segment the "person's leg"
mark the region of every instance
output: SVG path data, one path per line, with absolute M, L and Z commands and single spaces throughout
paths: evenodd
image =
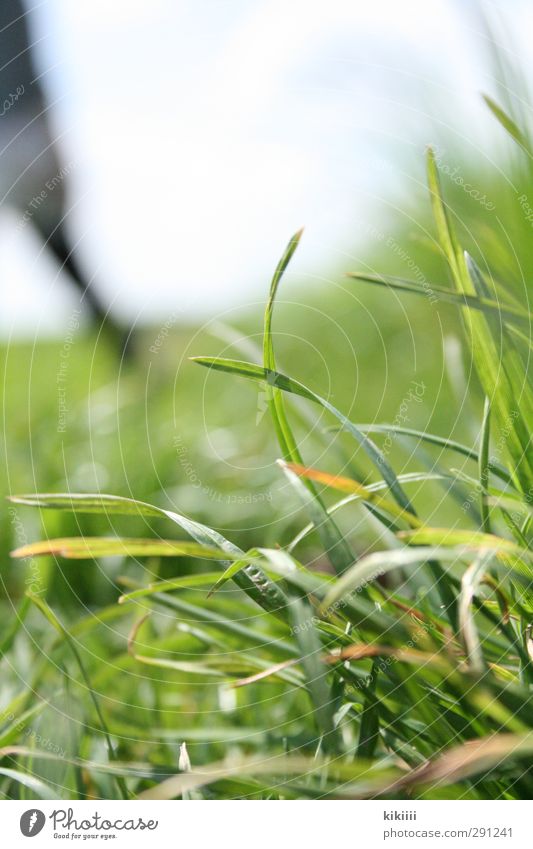
M 131 341 L 129 331 L 119 325 L 106 308 L 102 300 L 91 284 L 78 262 L 71 247 L 67 241 L 63 227 L 58 225 L 45 241 L 54 254 L 62 269 L 67 271 L 72 281 L 80 291 L 82 296 L 82 304 L 85 304 L 91 313 L 93 318 L 99 327 L 103 326 L 106 333 L 110 334 L 122 355 L 131 355 Z
M 52 250 L 62 269 L 66 270 L 82 294 L 82 302 L 87 305 L 97 323 L 101 324 L 106 320 L 107 312 L 99 296 L 89 282 L 80 267 L 66 239 L 63 227 L 57 226 L 47 240 L 47 244 Z

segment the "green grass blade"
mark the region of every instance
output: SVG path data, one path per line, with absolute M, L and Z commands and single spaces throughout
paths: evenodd
M 404 484 L 427 481 L 433 481 L 452 480 L 454 476 L 448 475 L 443 475 L 439 473 L 418 472 L 416 473 L 408 473 L 398 476 L 400 483 Z M 302 528 L 286 547 L 287 551 L 290 553 L 312 532 L 315 526 L 311 523 Z M 329 513 L 335 513 L 347 506 L 362 500 L 361 494 L 353 494 L 341 499 L 327 509 Z M 378 481 L 372 484 L 367 484 L 365 488 L 370 492 L 378 492 L 387 489 L 387 484 L 383 481 Z
M 334 701 L 327 680 L 328 669 L 322 659 L 323 647 L 314 624 L 314 613 L 309 604 L 300 598 L 295 597 L 291 600 L 290 611 L 293 630 L 300 651 L 302 664 L 317 726 L 322 738 L 321 747 L 326 753 L 336 748 L 334 725 Z
M 0 774 L 14 781 L 30 790 L 41 799 L 46 800 L 54 800 L 62 798 L 51 786 L 27 773 L 9 768 L 5 767 L 0 767 Z
M 520 129 L 510 116 L 505 112 L 503 108 L 496 103 L 489 95 L 483 94 L 482 97 L 488 107 L 497 120 L 518 145 L 527 153 L 531 156 L 531 153 L 528 140 L 524 133 Z
M 255 551 L 247 552 L 247 557 L 244 559 L 240 559 L 230 564 L 209 591 L 208 598 L 212 596 L 224 585 L 229 581 L 235 578 L 236 575 L 249 564 L 250 560 L 254 560 L 259 557 L 259 553 Z
M 191 359 L 203 366 L 226 372 L 233 373 L 258 381 L 274 385 L 283 390 L 312 400 L 333 414 L 347 431 L 351 433 L 360 444 L 388 484 L 391 493 L 398 505 L 409 514 L 416 518 L 416 512 L 392 468 L 379 448 L 338 410 L 326 400 L 314 393 L 302 384 L 277 372 L 271 372 L 253 364 L 221 358 L 197 357 Z M 449 578 L 437 562 L 431 561 L 428 565 L 444 604 L 451 623 L 454 627 L 456 623 L 456 602 Z
M 440 787 L 470 778 L 482 772 L 486 772 L 491 768 L 519 758 L 530 757 L 533 752 L 533 732 L 522 735 L 508 734 L 494 734 L 475 740 L 470 740 L 466 744 L 450 749 L 440 756 L 418 768 L 392 788 L 391 793 L 405 787 L 424 785 Z
M 431 284 L 430 291 L 438 300 L 461 307 L 467 307 L 478 311 L 519 328 L 531 331 L 533 323 L 533 315 L 524 309 L 507 305 L 503 305 L 487 297 L 465 293 L 459 293 L 451 289 Z M 402 292 L 421 295 L 427 298 L 429 293 L 427 288 L 413 281 L 395 277 L 374 275 L 362 272 L 349 272 L 346 276 L 359 281 L 381 286 Z
M 470 667 L 475 674 L 482 674 L 485 669 L 481 644 L 475 622 L 472 607 L 472 603 L 475 596 L 494 555 L 490 553 L 483 553 L 468 567 L 463 576 L 459 604 L 459 628 Z
M 347 542 L 330 516 L 311 482 L 306 482 L 313 501 L 307 499 L 306 503 L 313 521 L 316 514 L 320 514 L 320 526 L 325 537 L 325 548 L 327 555 L 336 571 L 341 574 L 353 560 L 353 555 Z M 284 273 L 299 243 L 303 231 L 301 229 L 290 241 L 276 269 L 272 280 L 264 318 L 263 355 L 263 365 L 265 369 L 272 372 L 276 370 L 276 365 L 272 334 L 272 322 L 274 306 L 278 288 Z M 304 463 L 287 417 L 282 392 L 274 385 L 266 384 L 267 400 L 284 460 L 299 463 Z
M 379 741 L 380 719 L 380 702 L 376 694 L 377 679 L 379 674 L 379 664 L 375 659 L 371 667 L 370 679 L 370 683 L 365 689 L 364 705 L 361 717 L 357 750 L 357 757 L 370 759 L 375 756 L 376 749 Z
M 490 441 L 490 401 L 486 396 L 484 404 L 484 410 L 481 433 L 479 460 L 478 466 L 480 483 L 480 510 L 482 519 L 481 530 L 485 533 L 491 533 L 490 514 L 490 510 L 487 501 L 486 491 L 489 483 L 489 463 Z
M 24 596 L 17 611 L 16 611 L 14 619 L 0 642 L 0 658 L 2 658 L 12 647 L 18 633 L 25 620 L 31 606 L 31 600 L 26 596 Z
M 363 556 L 340 578 L 333 584 L 326 594 L 321 604 L 321 610 L 326 610 L 335 606 L 341 601 L 369 583 L 386 574 L 393 569 L 404 568 L 438 559 L 454 562 L 468 557 L 468 553 L 463 549 L 453 548 L 449 549 L 428 543 L 415 548 L 405 548 L 388 551 L 376 552 Z
M 398 507 L 396 503 L 356 481 L 346 477 L 335 475 L 312 468 L 293 463 L 285 464 L 286 470 L 300 477 L 307 478 L 339 491 L 358 496 L 364 501 L 381 508 L 395 517 L 404 520 L 412 527 L 418 527 L 422 524 L 419 518 L 410 512 Z
M 276 269 L 272 280 L 264 318 L 263 357 L 264 368 L 272 371 L 276 369 L 272 337 L 272 323 L 274 304 L 279 285 L 286 269 L 299 243 L 303 231 L 299 230 L 291 239 Z M 295 461 L 300 455 L 296 441 L 288 422 L 280 392 L 274 386 L 266 385 L 267 400 L 280 446 L 285 459 Z
M 501 321 L 469 309 L 464 309 L 463 317 L 470 342 L 477 374 L 490 403 L 499 429 L 506 433 L 505 448 L 511 459 L 511 472 L 515 481 L 523 492 L 527 492 L 533 479 L 533 460 L 527 423 L 533 419 L 533 406 L 532 393 L 518 355 Z M 442 195 L 437 166 L 433 151 L 429 148 L 427 161 L 428 171 L 428 182 L 438 238 L 445 257 L 448 263 L 456 290 L 462 294 L 485 297 L 488 290 L 481 273 L 471 258 L 463 252 L 458 240 Z
M 173 579 L 163 580 L 124 594 L 118 598 L 118 604 L 122 604 L 142 598 L 146 598 L 157 593 L 167 593 L 175 590 L 202 587 L 211 586 L 217 583 L 220 576 L 218 572 L 210 572 L 183 576 Z
M 75 643 L 68 631 L 62 624 L 47 603 L 42 599 L 33 595 L 29 594 L 30 599 L 38 609 L 42 612 L 45 617 L 66 642 L 75 659 L 83 678 L 90 698 L 92 702 L 105 739 L 109 758 L 112 762 L 117 760 L 115 749 L 102 711 L 89 677 Z M 124 780 L 121 776 L 116 776 L 116 783 L 120 794 L 123 799 L 129 799 L 130 795 Z
M 414 530 L 403 531 L 398 534 L 399 538 L 416 545 L 458 546 L 462 545 L 471 548 L 472 551 L 481 550 L 500 552 L 529 560 L 533 559 L 533 553 L 519 546 L 515 542 L 496 535 L 462 529 L 422 527 Z
M 178 774 L 139 794 L 139 799 L 173 799 L 187 792 L 220 781 L 228 777 L 244 775 L 253 776 L 265 775 L 276 776 L 275 784 L 279 786 L 290 785 L 290 777 L 301 777 L 310 780 L 319 779 L 316 790 L 311 796 L 324 797 L 323 777 L 326 770 L 332 793 L 342 785 L 351 786 L 353 790 L 357 789 L 360 798 L 385 792 L 404 772 L 400 768 L 386 764 L 381 768 L 366 760 L 358 760 L 351 763 L 343 763 L 336 759 L 332 761 L 295 755 L 274 755 L 267 758 L 263 757 L 246 757 L 231 762 L 225 761 L 208 764 L 200 768 L 193 768 L 191 772 Z
M 330 558 L 330 562 L 339 562 L 342 568 L 336 571 L 341 574 L 352 564 L 355 558 L 351 551 L 344 546 L 341 551 L 337 551 L 340 544 L 337 526 L 332 524 L 331 514 L 313 492 L 310 491 L 292 470 L 294 464 L 290 464 L 278 459 L 278 463 L 287 479 L 299 498 L 306 508 L 311 521 L 312 526 L 318 534 L 324 549 Z
M 412 437 L 424 442 L 435 445 L 442 448 L 459 454 L 479 463 L 479 454 L 476 450 L 456 441 L 450 439 L 426 432 L 391 424 L 357 424 L 357 427 L 364 433 L 394 433 L 400 436 Z M 496 475 L 501 479 L 508 483 L 512 483 L 512 478 L 508 471 L 500 465 L 489 461 L 488 466 L 489 471 Z
M 136 557 L 190 557 L 213 560 L 227 559 L 229 555 L 223 550 L 194 543 L 171 540 L 115 537 L 74 537 L 72 538 L 60 538 L 41 541 L 23 546 L 11 552 L 12 558 L 20 558 L 49 555 L 53 554 L 69 559 L 84 559 L 115 556 Z
M 383 454 L 373 442 L 366 436 L 343 414 L 325 399 L 309 389 L 301 383 L 278 372 L 270 371 L 251 363 L 216 357 L 192 357 L 192 361 L 205 367 L 228 373 L 236 374 L 267 385 L 275 386 L 285 392 L 305 398 L 317 404 L 330 412 L 357 441 L 387 483 L 397 503 L 404 509 L 414 514 L 414 510 L 395 473 Z
M 219 612 L 211 610 L 204 604 L 196 605 L 177 597 L 161 592 L 152 592 L 152 588 L 142 588 L 130 579 L 122 579 L 122 583 L 131 587 L 135 586 L 139 595 L 150 595 L 150 600 L 161 606 L 183 615 L 187 618 L 226 633 L 233 635 L 240 640 L 255 645 L 267 645 L 274 656 L 293 657 L 297 654 L 295 647 L 289 640 L 267 634 L 259 629 L 254 629 Z M 137 602 L 137 592 L 122 596 L 123 603 Z
M 202 546 L 210 547 L 215 546 L 224 551 L 223 566 L 228 567 L 228 555 L 231 559 L 244 557 L 244 552 L 217 532 L 207 526 L 190 519 L 181 514 L 163 509 L 139 500 L 104 494 L 56 494 L 47 493 L 11 496 L 9 500 L 15 503 L 42 508 L 64 510 L 76 513 L 94 513 L 108 515 L 129 515 L 161 517 L 169 519 L 180 527 Z M 281 589 L 271 582 L 257 566 L 251 564 L 235 576 L 235 582 L 245 593 L 265 610 L 282 616 L 288 600 Z

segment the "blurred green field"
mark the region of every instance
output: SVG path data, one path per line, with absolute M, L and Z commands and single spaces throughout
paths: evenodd
M 69 352 L 66 382 L 58 384 L 57 377 L 62 362 L 63 340 L 32 345 L 15 344 L 2 352 L 5 392 L 5 463 L 1 489 L 5 494 L 38 491 L 101 491 L 130 496 L 176 508 L 221 530 L 242 546 L 282 543 L 303 524 L 304 515 L 275 463 L 280 454 L 261 390 L 245 382 L 202 373 L 187 357 L 200 354 L 242 357 L 245 346 L 255 346 L 256 360 L 260 359 L 261 316 L 257 313 L 239 327 L 208 330 L 174 327 L 156 355 L 149 351 L 159 328 L 145 329 L 135 341 L 136 359 L 121 364 L 112 348 L 79 331 Z M 393 422 L 414 381 L 424 388 L 422 398 L 408 402 L 404 426 L 431 430 L 453 438 L 469 441 L 468 410 L 461 410 L 443 353 L 445 339 L 458 341 L 457 312 L 443 304 L 436 309 L 408 295 L 396 301 L 340 276 L 311 293 L 295 285 L 278 307 L 275 336 L 281 371 L 284 365 L 313 389 L 325 395 L 354 420 L 363 423 Z M 335 422 L 303 401 L 293 405 L 302 440 L 301 447 L 307 461 L 358 469 L 370 480 L 370 469 L 344 436 L 326 432 Z M 3 510 L 2 556 L 7 566 L 10 593 L 16 591 L 21 565 L 9 566 L 8 551 L 18 543 L 5 506 Z M 69 517 L 46 515 L 46 534 L 62 536 L 74 532 L 76 525 Z M 68 577 L 90 594 L 87 600 L 102 600 L 92 575 Z M 391 452 L 412 470 L 409 443 L 395 442 Z M 23 516 L 28 539 L 40 536 L 35 516 Z M 60 430 L 60 401 L 66 398 L 65 433 Z M 99 520 L 84 518 L 85 533 L 100 527 Z
M 243 546 L 281 543 L 301 526 L 303 513 L 275 464 L 279 451 L 261 390 L 247 382 L 201 372 L 187 358 L 205 354 L 261 361 L 262 314 L 245 314 L 231 327 L 214 319 L 200 328 L 176 325 L 141 329 L 135 340 L 135 358 L 122 363 L 107 340 L 77 329 L 64 359 L 64 339 L 14 344 L 0 351 L 4 381 L 4 494 L 32 491 L 104 491 L 133 496 L 176 508 L 217 528 Z M 428 223 L 429 200 L 421 193 L 403 202 L 403 212 L 366 225 L 367 235 L 352 259 L 312 283 L 289 277 L 284 281 L 276 311 L 274 333 L 280 371 L 289 372 L 326 397 L 353 420 L 362 423 L 388 423 L 401 414 L 404 425 L 472 444 L 477 437 L 482 395 L 463 341 L 460 315 L 455 306 L 377 288 L 345 277 L 345 271 L 360 270 L 446 284 L 449 278 Z M 465 179 L 483 188 L 497 210 L 487 210 L 452 180 L 442 176 L 448 199 L 473 253 L 522 300 L 533 262 L 530 222 L 516 213 L 517 199 L 513 184 L 526 176 L 514 157 L 499 175 L 485 166 L 461 161 L 459 152 L 448 157 L 460 159 Z M 346 437 L 325 433 L 335 422 L 307 403 L 291 400 L 306 461 L 372 474 L 364 459 Z M 5 508 L 0 543 L 11 590 L 15 589 L 20 565 L 9 566 L 6 553 L 17 542 Z M 397 469 L 413 471 L 413 441 L 394 439 L 390 455 Z M 72 519 L 46 515 L 47 532 L 59 535 L 73 530 Z M 423 398 L 400 411 L 414 380 L 424 387 Z M 39 535 L 35 517 L 24 515 L 28 539 Z M 66 392 L 65 432 L 59 432 L 61 388 Z M 439 503 L 439 488 L 429 485 L 418 496 Z M 505 226 L 512 219 L 513 252 L 505 242 Z M 444 504 L 442 522 L 450 518 L 450 505 Z M 85 590 L 90 592 L 95 580 L 90 576 Z M 86 530 L 99 526 L 97 520 L 89 521 Z M 383 445 L 385 436 L 374 436 Z
M 10 561 L 9 550 L 37 540 L 85 535 L 185 538 L 164 518 L 37 511 L 5 503 L 0 537 L 3 589 L 0 644 L 5 676 L 0 746 L 23 746 L 15 754 L 21 773 L 47 783 L 45 789 L 4 776 L 3 794 L 115 797 L 125 776 L 136 793 L 188 766 L 178 747 L 185 740 L 193 766 L 242 755 L 296 753 L 312 759 L 334 736 L 356 794 L 371 795 L 374 779 L 401 763 L 413 768 L 453 744 L 501 731 L 523 732 L 532 675 L 519 632 L 492 600 L 475 596 L 484 608 L 483 634 L 491 664 L 485 689 L 461 692 L 455 668 L 442 681 L 433 669 L 396 679 L 397 670 L 381 674 L 379 687 L 362 696 L 357 680 L 377 673 L 373 659 L 328 682 L 333 706 L 322 731 L 323 694 L 305 663 L 332 640 L 338 650 L 356 635 L 370 644 L 384 633 L 400 652 L 408 645 L 403 612 L 416 604 L 430 623 L 420 643 L 446 652 L 446 640 L 456 640 L 453 658 L 465 649 L 464 675 L 474 674 L 471 646 L 440 599 L 430 572 L 403 573 L 362 595 L 363 624 L 335 615 L 316 625 L 306 649 L 302 621 L 267 615 L 231 583 L 207 597 L 221 570 L 210 561 L 191 557 L 141 558 L 126 555 L 70 560 L 58 556 Z M 4 459 L 0 490 L 6 494 L 96 492 L 135 498 L 204 523 L 246 551 L 257 546 L 283 552 L 310 517 L 276 461 L 280 454 L 263 388 L 235 376 L 202 370 L 188 358 L 200 355 L 262 362 L 262 314 L 244 314 L 234 325 L 181 326 L 145 328 L 136 336 L 133 357 L 122 364 L 109 342 L 76 329 L 73 339 L 11 345 L 1 351 L 4 380 Z M 405 426 L 478 447 L 484 399 L 456 306 L 431 297 L 431 285 L 452 286 L 430 219 L 429 200 L 413 196 L 404 201 L 403 212 L 371 225 L 356 261 L 334 268 L 320 284 L 287 276 L 278 295 L 272 336 L 278 369 L 325 397 L 356 424 Z M 502 305 L 527 304 L 533 261 L 530 227 L 514 184 L 526 185 L 529 171 L 514 158 L 499 172 L 465 161 L 463 167 L 471 185 L 482 186 L 493 207 L 488 209 L 443 171 L 442 182 L 462 240 L 483 270 L 492 269 Z M 397 475 L 422 473 L 406 485 L 411 502 L 428 525 L 456 530 L 484 529 L 478 498 L 464 511 L 472 486 L 459 474 L 478 475 L 477 464 L 412 437 L 376 433 L 375 438 Z M 381 479 L 364 450 L 319 407 L 292 396 L 285 401 L 304 464 L 369 485 Z M 354 503 L 335 514 L 340 533 L 356 557 L 399 547 L 395 522 Z M 514 785 L 505 770 L 500 776 L 432 791 L 432 798 L 509 798 L 530 792 L 532 777 L 526 770 Z M 326 592 L 332 569 L 321 537 L 313 530 L 295 549 L 308 582 L 317 574 L 317 592 Z M 280 792 L 251 777 L 227 776 L 203 796 L 278 798 Z M 350 270 L 405 277 L 428 289 L 426 298 L 346 278 Z M 183 583 L 149 600 L 116 604 L 122 593 L 168 577 Z M 282 798 L 320 796 L 320 784 L 301 776 Z M 261 671 L 282 663 L 272 681 L 234 688 L 229 683 Z M 527 614 L 507 584 L 498 599 L 518 618 Z M 123 766 L 114 773 L 105 731 L 116 741 L 115 756 Z M 445 578 L 457 593 L 461 575 L 456 565 Z M 53 609 L 28 607 L 25 590 Z M 332 490 L 319 493 L 328 507 L 339 499 Z M 296 604 L 305 605 L 315 597 L 308 587 Z M 285 664 L 303 654 L 303 670 Z M 86 771 L 87 759 L 105 766 Z M 404 719 L 405 704 L 417 709 Z M 499 713 L 489 708 L 500 696 Z M 501 436 L 494 424 L 493 443 Z

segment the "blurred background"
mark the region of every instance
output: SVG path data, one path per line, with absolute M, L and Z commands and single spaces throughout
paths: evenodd
M 290 236 L 304 224 L 305 233 L 281 288 L 274 323 L 279 366 L 318 390 L 359 423 L 393 422 L 416 380 L 425 387 L 419 402 L 411 403 L 404 424 L 475 442 L 480 399 L 462 346 L 459 315 L 452 306 L 371 287 L 344 277 L 349 270 L 391 273 L 424 283 L 447 285 L 446 271 L 434 241 L 425 181 L 425 147 L 434 145 L 446 193 L 470 251 L 518 297 L 527 297 L 528 269 L 532 269 L 531 224 L 517 188 L 528 169 L 480 96 L 485 91 L 527 122 L 526 85 L 516 68 L 527 77 L 533 9 L 529 3 L 396 2 L 211 1 L 28 2 L 19 15 L 9 0 L 0 34 L 6 58 L 0 71 L 4 101 L 0 118 L 0 271 L 5 293 L 0 319 L 4 404 L 4 493 L 37 490 L 110 491 L 174 507 L 218 527 L 243 545 L 285 542 L 306 520 L 274 463 L 279 453 L 261 393 L 251 384 L 198 370 L 187 358 L 205 353 L 260 360 L 262 312 L 272 272 Z M 326 432 L 330 423 L 304 403 L 291 404 L 306 460 L 365 478 L 369 470 L 344 437 Z M 24 535 L 55 534 L 76 530 L 69 517 L 24 515 Z M 412 444 L 395 441 L 390 450 L 399 471 L 411 467 Z M 13 523 L 4 512 L 1 545 L 4 556 L 19 540 Z M 439 507 L 441 492 L 427 484 L 412 496 Z M 103 331 L 88 307 L 91 294 L 108 317 Z M 103 591 L 93 574 L 86 581 L 84 604 Z M 63 242 L 51 252 L 51 222 L 60 221 Z M 28 41 L 19 51 L 14 35 L 24 15 Z M 20 568 L 5 567 L 13 593 L 20 584 Z M 23 56 L 30 61 L 22 87 L 14 70 Z M 47 162 L 48 173 L 28 171 L 25 161 Z M 117 338 L 133 330 L 126 359 Z M 118 562 L 101 579 L 111 595 L 108 578 L 123 567 Z M 89 285 L 89 296 L 72 284 L 76 275 Z M 31 172 L 23 201 L 18 188 Z M 359 548 L 373 545 L 363 534 Z
M 164 0 L 106 3 L 26 0 L 25 6 L 36 75 L 45 92 L 50 126 L 68 176 L 66 209 L 70 234 L 96 290 L 115 313 L 132 322 L 159 322 L 177 310 L 183 322 L 261 299 L 269 273 L 289 235 L 304 224 L 308 234 L 294 268 L 325 275 L 340 258 L 369 248 L 365 222 L 379 219 L 424 180 L 422 151 L 428 142 L 460 147 L 462 156 L 492 158 L 499 135 L 479 96 L 480 91 L 494 91 L 496 70 L 489 58 L 494 48 L 485 23 L 489 19 L 502 52 L 516 51 L 528 59 L 527 33 L 532 29 L 533 10 L 528 2 L 487 3 L 482 20 L 479 3 L 450 0 L 366 3 L 337 0 L 328 3 L 278 0 L 178 2 Z M 75 302 L 62 276 L 40 253 L 31 226 L 20 230 L 2 221 L 1 273 L 11 295 L 0 317 L 0 332 L 20 336 L 61 333 Z M 1 199 L 6 215 L 13 190 Z

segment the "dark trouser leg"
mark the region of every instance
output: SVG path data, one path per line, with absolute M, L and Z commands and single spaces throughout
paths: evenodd
M 100 297 L 95 291 L 75 258 L 74 253 L 65 236 L 64 228 L 59 226 L 47 237 L 43 234 L 47 244 L 53 252 L 62 268 L 68 272 L 73 282 L 80 291 L 82 296 L 82 304 L 85 304 L 92 314 L 93 318 L 99 327 L 104 326 L 105 330 L 111 334 L 114 342 L 119 348 L 123 356 L 131 353 L 129 333 L 115 321 L 106 309 Z
M 100 324 L 106 319 L 106 310 L 100 298 L 92 288 L 74 256 L 73 251 L 67 242 L 64 232 L 63 227 L 57 227 L 54 231 L 47 239 L 47 244 L 52 250 L 62 268 L 67 270 L 73 281 L 82 294 L 82 303 L 88 307 L 96 321 Z

